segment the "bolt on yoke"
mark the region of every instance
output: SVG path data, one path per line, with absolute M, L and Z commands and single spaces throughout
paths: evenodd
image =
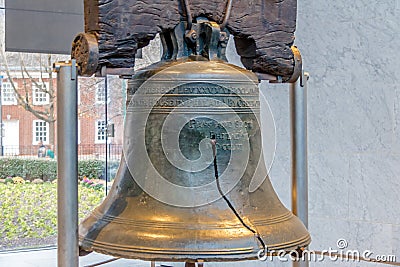
M 186 29 L 187 23 L 183 22 L 179 23 L 172 31 L 165 32 L 161 34 L 161 40 L 163 49 L 162 60 L 174 60 L 178 58 L 192 56 L 201 56 L 209 60 L 221 59 L 219 60 L 227 61 L 226 56 L 226 48 L 229 38 L 229 33 L 226 29 L 221 30 L 220 25 L 203 17 L 196 18 L 196 23 L 191 23 L 190 29 Z

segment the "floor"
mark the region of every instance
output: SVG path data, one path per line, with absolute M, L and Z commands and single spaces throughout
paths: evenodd
M 0 266 L 5 267 L 53 267 L 57 266 L 57 249 L 54 247 L 50 248 L 33 250 L 24 250 L 4 252 L 0 252 Z M 98 264 L 111 259 L 115 259 L 113 257 L 96 253 L 92 253 L 79 259 L 79 267 L 92 267 L 96 266 L 113 267 L 119 266 L 134 267 L 151 267 L 151 263 L 138 260 L 119 259 L 111 262 L 99 265 Z M 156 262 L 155 267 L 178 267 L 185 266 L 181 263 L 160 263 Z

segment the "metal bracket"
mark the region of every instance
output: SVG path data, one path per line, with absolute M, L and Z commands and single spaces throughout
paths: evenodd
M 227 45 L 229 38 L 229 32 L 226 30 L 221 31 L 220 25 L 203 17 L 196 18 L 196 23 L 191 23 L 191 28 L 187 31 L 186 22 L 181 22 L 175 27 L 173 31 L 167 31 L 161 34 L 161 40 L 163 51 L 161 59 L 163 60 L 167 60 L 194 55 L 200 55 L 210 60 L 217 59 L 227 61 L 225 54 Z
M 204 22 L 199 24 L 198 37 L 198 53 L 204 57 L 210 60 L 217 59 L 219 55 L 219 50 L 220 32 L 220 28 L 218 24 L 214 22 L 210 21 L 208 22 Z
M 291 48 L 294 56 L 294 67 L 292 76 L 287 80 L 283 80 L 281 76 L 274 76 L 269 74 L 261 73 L 256 73 L 257 77 L 258 76 L 259 80 L 267 80 L 271 83 L 292 83 L 296 82 L 299 78 L 302 80 L 304 75 L 302 69 L 302 58 L 299 50 L 296 46 L 292 46 Z
M 305 87 L 307 82 L 308 81 L 310 77 L 308 72 L 301 71 L 303 72 L 301 72 L 300 81 L 300 85 L 301 87 Z
M 104 77 L 107 75 L 118 75 L 120 78 L 125 79 L 131 79 L 135 72 L 133 68 L 109 68 L 103 65 L 99 72 L 98 70 L 95 74 L 96 77 Z
M 257 73 L 259 72 L 255 73 L 257 76 L 259 80 L 267 80 L 271 83 L 281 83 L 282 81 L 278 75 L 278 77 L 276 76 L 264 73 Z
M 109 123 L 111 124 L 107 124 L 106 129 L 106 133 L 108 137 L 115 137 L 115 129 L 114 125 L 115 127 L 114 123 Z
M 299 77 L 301 78 L 302 72 L 302 59 L 301 54 L 299 50 L 296 46 L 292 46 L 291 48 L 294 56 L 294 67 L 292 76 L 285 82 L 292 83 L 296 82 Z
M 77 79 L 77 68 L 73 66 L 77 66 L 76 59 L 72 59 L 71 62 L 71 80 L 73 81 Z

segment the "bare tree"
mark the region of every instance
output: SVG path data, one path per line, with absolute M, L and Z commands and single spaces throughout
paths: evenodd
M 105 78 L 89 77 L 79 77 L 80 105 L 78 111 L 78 115 L 81 116 L 100 117 L 106 115 L 104 114 L 105 110 L 104 105 L 106 101 L 108 105 L 108 111 L 109 119 L 115 118 L 123 115 L 123 107 L 124 95 L 125 93 L 123 89 L 124 85 L 124 81 L 116 76 L 108 76 L 107 81 L 107 99 L 105 99 Z M 105 101 L 97 101 L 96 96 L 98 92 L 102 92 Z
M 70 56 L 64 56 L 47 54 L 25 53 L 13 53 L 5 52 L 3 46 L 0 42 L 0 63 L 15 94 L 17 104 L 32 114 L 38 119 L 47 122 L 49 127 L 49 144 L 55 144 L 56 100 L 56 88 L 55 79 L 56 75 L 52 70 L 52 64 L 57 61 L 63 60 L 67 60 Z M 79 78 L 80 97 L 79 116 L 98 118 L 105 117 L 105 111 L 104 104 L 95 100 L 97 90 L 104 90 L 104 78 L 89 77 L 89 78 Z M 108 123 L 113 121 L 124 115 L 126 82 L 115 76 L 108 76 L 108 98 L 106 101 L 108 104 Z M 158 60 L 160 56 L 160 43 L 157 37 L 149 46 L 144 49 L 143 59 L 138 59 L 136 67 L 140 68 Z M 44 94 L 48 100 L 45 104 L 36 105 L 34 90 L 38 93 Z
M 27 111 L 33 114 L 35 117 L 48 123 L 49 127 L 49 143 L 54 145 L 55 137 L 55 127 L 56 115 L 55 111 L 56 89 L 54 79 L 54 75 L 52 71 L 52 63 L 62 56 L 35 54 L 31 54 L 11 53 L 8 55 L 4 52 L 3 47 L 0 47 L 1 59 L 7 78 L 13 89 L 18 105 L 22 107 Z M 38 93 L 48 101 L 39 104 L 35 103 L 35 98 Z M 22 83 L 22 88 L 16 83 L 19 79 Z
M 55 137 L 56 107 L 56 75 L 52 70 L 52 64 L 57 61 L 69 59 L 67 56 L 44 54 L 11 53 L 5 52 L 0 45 L 1 64 L 8 80 L 14 92 L 18 105 L 22 107 L 27 111 L 34 115 L 37 119 L 42 120 L 48 123 L 49 131 L 49 143 L 54 145 Z M 78 110 L 80 116 L 96 118 L 105 118 L 105 106 L 106 102 L 97 101 L 96 94 L 105 90 L 104 83 L 104 78 L 89 77 L 87 78 L 79 78 L 79 84 L 80 104 Z M 108 76 L 108 117 L 109 121 L 123 115 L 123 99 L 122 80 L 117 77 Z M 39 93 L 45 96 L 47 101 L 38 105 L 35 100 L 35 93 Z

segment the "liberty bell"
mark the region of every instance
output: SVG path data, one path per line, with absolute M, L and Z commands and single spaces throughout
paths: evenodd
M 260 122 L 259 82 L 256 74 L 226 62 L 225 51 L 229 33 L 217 24 L 206 19 L 197 18 L 197 23 L 193 23 L 191 32 L 186 31 L 184 23 L 177 25 L 174 30 L 161 35 L 163 50 L 162 60 L 137 72 L 128 82 L 123 155 L 112 187 L 106 199 L 79 225 L 79 244 L 81 253 L 94 251 L 119 257 L 155 261 L 231 261 L 257 259 L 261 252 L 272 256 L 282 250 L 289 252 L 306 247 L 310 242 L 310 235 L 300 220 L 284 207 L 278 198 L 269 179 L 262 149 Z

